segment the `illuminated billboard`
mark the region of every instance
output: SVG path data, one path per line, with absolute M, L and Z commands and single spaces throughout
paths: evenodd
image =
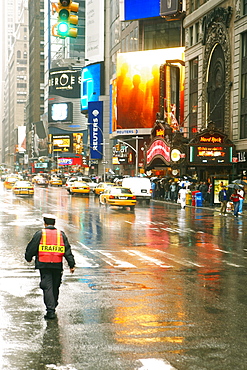
M 155 17 L 159 17 L 160 15 L 160 0 L 145 1 L 141 0 L 123 0 L 121 3 L 120 12 L 120 16 L 121 20 L 127 21 Z
M 51 154 L 53 149 L 54 152 L 74 153 L 77 154 L 82 154 L 84 149 L 83 144 L 83 133 L 71 133 L 73 134 L 59 135 L 49 135 L 49 140 L 51 140 L 50 148 L 49 153 Z
M 95 63 L 82 68 L 81 77 L 81 111 L 85 113 L 88 109 L 88 103 L 91 102 L 98 101 L 101 94 L 102 80 L 103 76 L 102 75 L 102 63 Z
M 225 141 L 224 136 L 218 133 L 211 134 L 206 132 L 205 134 L 199 135 L 197 141 L 199 143 L 190 146 L 190 154 L 189 159 L 191 163 L 202 164 L 207 165 L 224 164 L 228 164 L 232 163 L 233 157 L 233 146 L 227 145 Z
M 174 78 L 179 70 L 179 97 L 180 109 L 179 118 L 183 117 L 183 113 L 184 105 L 183 101 L 184 97 L 184 67 L 178 61 L 184 61 L 184 47 L 172 48 L 137 52 L 123 53 L 118 54 L 117 65 L 117 96 L 116 100 L 117 106 L 117 129 L 127 129 L 152 128 L 156 119 L 156 113 L 160 111 L 160 67 L 168 62 L 175 68 L 174 73 L 170 70 L 166 88 L 167 97 L 164 97 L 165 100 L 173 95 L 173 91 L 177 92 L 177 81 L 174 85 Z M 168 108 L 168 116 L 171 116 L 178 109 L 170 98 L 170 106 Z M 112 102 L 112 110 L 115 109 L 114 102 Z M 114 128 L 114 120 L 112 123 Z M 113 118 L 115 113 L 112 113 Z M 181 125 L 181 118 L 179 120 Z
M 49 103 L 48 106 L 48 122 L 51 123 L 61 122 L 66 123 L 71 123 L 73 120 L 73 103 L 69 102 L 64 102 L 62 103 Z
M 50 70 L 49 75 L 49 95 L 56 95 L 67 98 L 79 98 L 80 96 L 80 90 L 81 80 L 80 71 L 68 69 L 60 68 L 55 68 Z

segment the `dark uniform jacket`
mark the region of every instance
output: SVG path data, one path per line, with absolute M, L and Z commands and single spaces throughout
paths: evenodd
M 35 255 L 35 268 L 37 269 L 48 268 L 63 269 L 63 264 L 61 263 L 50 263 L 40 262 L 38 259 L 38 251 L 40 242 L 42 235 L 42 230 L 38 230 L 34 235 L 31 241 L 28 243 L 25 254 L 25 258 L 27 262 L 31 262 L 32 259 Z M 65 234 L 62 230 L 61 232 L 63 237 L 65 248 L 65 252 L 64 256 L 70 268 L 72 268 L 75 266 L 75 262 L 74 257 L 71 251 L 71 247 Z M 47 226 L 46 229 L 57 229 L 53 226 Z

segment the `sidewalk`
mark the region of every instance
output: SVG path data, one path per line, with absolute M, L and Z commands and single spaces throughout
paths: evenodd
M 220 212 L 220 204 L 216 204 L 213 206 L 208 205 L 204 206 L 197 206 L 187 205 L 186 203 L 186 208 L 202 209 L 209 210 L 210 210 L 219 214 Z M 171 205 L 178 206 L 180 209 L 180 203 L 169 201 L 161 199 L 151 199 L 152 202 L 159 203 L 166 203 Z M 228 215 L 233 215 L 233 213 L 231 212 L 227 212 Z M 245 215 L 244 211 L 241 215 L 241 216 L 245 216 Z M 245 208 L 245 204 L 244 207 L 243 212 Z

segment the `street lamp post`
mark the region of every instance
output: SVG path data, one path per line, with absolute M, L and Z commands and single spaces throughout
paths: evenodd
M 139 155 L 138 144 L 138 140 L 143 139 L 143 137 L 140 137 L 136 136 L 135 139 L 136 144 L 136 148 L 133 147 L 133 146 L 126 142 L 119 139 L 118 138 L 118 142 L 120 142 L 128 146 L 134 151 L 136 155 L 135 168 L 135 176 L 138 176 L 138 167 Z

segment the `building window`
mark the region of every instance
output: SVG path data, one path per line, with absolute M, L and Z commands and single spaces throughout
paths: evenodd
M 247 0 L 243 0 L 243 15 L 246 15 L 247 13 Z
M 189 29 L 189 38 L 190 46 L 194 45 L 193 44 L 193 27 L 192 25 Z
M 176 21 L 168 22 L 162 19 L 158 21 L 148 21 L 143 24 L 144 42 L 144 50 L 162 49 L 163 48 L 178 47 L 182 45 L 182 41 L 183 33 L 181 29 L 181 21 Z
M 199 34 L 200 36 L 199 27 L 199 23 L 198 21 L 195 25 L 195 34 L 196 40 L 195 41 L 196 43 L 199 42 Z
M 241 106 L 240 111 L 241 109 L 240 130 L 240 139 L 242 139 L 247 138 L 247 32 L 246 32 L 242 34 L 242 49 L 241 70 Z
M 17 83 L 17 88 L 25 88 L 26 89 L 27 88 L 27 84 L 25 83 Z
M 21 58 L 21 51 L 19 49 L 17 52 L 17 58 Z
M 190 107 L 189 116 L 189 137 L 192 138 L 197 132 L 198 126 L 197 128 L 198 112 L 198 57 L 190 61 L 190 71 L 189 92 L 189 109 Z

